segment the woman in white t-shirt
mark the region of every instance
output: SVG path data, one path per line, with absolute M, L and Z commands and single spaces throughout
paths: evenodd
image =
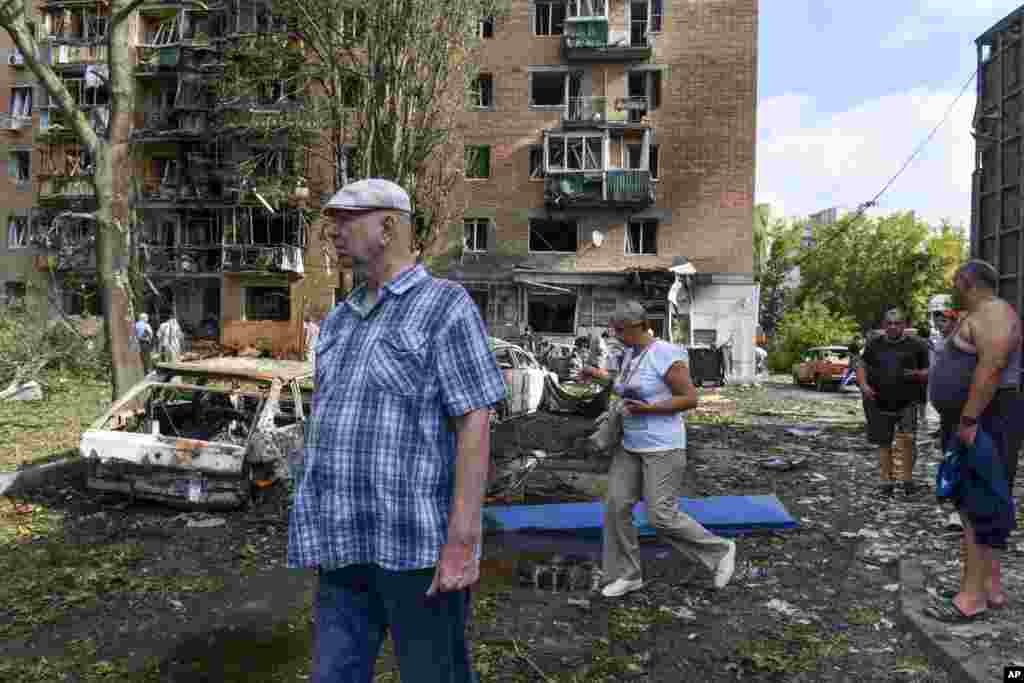
M 642 571 L 639 561 L 637 531 L 633 523 L 632 509 L 642 496 L 646 500 L 649 521 L 660 537 L 681 553 L 704 564 L 714 574 L 713 583 L 716 588 L 724 587 L 732 577 L 735 563 L 736 544 L 711 533 L 693 518 L 679 510 L 678 503 L 686 461 L 686 433 L 682 413 L 697 406 L 697 392 L 689 376 L 687 351 L 682 347 L 656 339 L 651 334 L 645 309 L 638 302 L 630 301 L 618 306 L 610 327 L 626 348 L 617 376 L 603 369 L 585 367 L 580 374 L 607 381 L 614 380 L 614 391 L 624 399 L 624 441 L 615 452 L 610 470 L 603 534 L 603 573 L 612 581 L 601 590 L 605 597 L 617 597 L 643 587 Z

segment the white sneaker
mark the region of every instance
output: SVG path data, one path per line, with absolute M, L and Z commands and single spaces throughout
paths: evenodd
M 735 568 L 736 544 L 732 541 L 728 541 L 729 549 L 721 560 L 714 573 L 713 584 L 716 589 L 720 589 L 726 586 L 732 578 Z
M 628 593 L 639 589 L 643 587 L 644 583 L 642 579 L 632 580 L 628 580 L 620 578 L 605 586 L 601 592 L 604 597 L 619 597 Z

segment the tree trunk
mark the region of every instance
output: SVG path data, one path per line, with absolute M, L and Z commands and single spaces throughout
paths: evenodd
M 130 203 L 131 177 L 130 138 L 134 122 L 134 58 L 130 41 L 131 22 L 124 19 L 111 27 L 109 53 L 111 107 L 109 132 L 106 140 L 99 143 L 96 152 L 95 188 L 97 200 L 96 247 L 98 285 L 102 294 L 106 338 L 111 355 L 113 395 L 115 400 L 144 377 L 141 356 L 132 341 L 135 312 L 131 272 L 132 226 Z M 126 0 L 114 0 L 111 9 L 113 15 L 132 3 Z

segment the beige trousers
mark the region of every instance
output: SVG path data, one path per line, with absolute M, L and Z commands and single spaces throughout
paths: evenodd
M 642 496 L 646 500 L 649 523 L 656 531 L 660 540 L 667 541 L 675 550 L 714 571 L 730 546 L 726 540 L 711 533 L 693 518 L 677 509 L 686 462 L 686 452 L 682 449 L 645 453 L 628 452 L 620 445 L 615 451 L 609 473 L 603 532 L 603 572 L 606 580 L 624 579 L 633 580 L 643 577 L 638 554 L 638 534 L 632 520 L 632 509 Z

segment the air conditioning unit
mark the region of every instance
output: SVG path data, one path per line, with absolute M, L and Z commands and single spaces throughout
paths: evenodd
M 21 52 L 15 49 L 8 57 L 8 64 L 11 66 L 22 66 L 24 63 L 24 58 Z
M 590 117 L 590 121 L 594 123 L 605 123 L 607 118 L 606 111 L 603 110 L 597 111 L 596 110 L 591 113 Z

